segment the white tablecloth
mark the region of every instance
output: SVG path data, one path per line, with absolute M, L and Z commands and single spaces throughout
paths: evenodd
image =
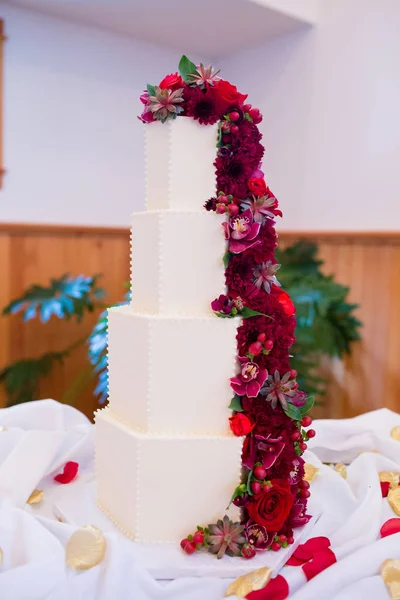
M 83 414 L 49 399 L 12 408 L 0 410 L 0 425 L 7 429 L 0 432 L 0 545 L 4 559 L 0 567 L 0 600 L 159 600 L 222 600 L 229 581 L 214 579 L 186 579 L 165 583 L 155 581 L 137 565 L 133 558 L 132 543 L 111 529 L 106 532 L 107 552 L 101 564 L 87 571 L 76 572 L 65 566 L 65 543 L 78 526 L 90 524 L 102 526 L 93 521 L 92 495 L 86 492 L 93 488 L 93 427 Z M 307 583 L 301 567 L 284 567 L 281 572 L 289 583 L 291 600 L 386 600 L 390 596 L 379 574 L 380 564 L 388 558 L 400 559 L 400 533 L 380 539 L 379 530 L 385 521 L 396 516 L 386 500 L 382 498 L 378 475 L 379 471 L 400 471 L 400 442 L 391 439 L 390 430 L 400 423 L 400 416 L 385 408 L 353 419 L 315 421 L 317 435 L 306 454 L 305 459 L 321 469 L 311 485 L 312 494 L 322 507 L 322 515 L 313 528 L 312 536 L 328 536 L 338 562 Z M 68 485 L 60 485 L 52 479 L 70 459 L 80 464 L 78 477 Z M 343 462 L 349 464 L 346 480 L 320 461 L 334 463 Z M 45 497 L 39 505 L 27 505 L 26 500 L 35 488 L 45 489 Z M 54 518 L 53 506 L 62 506 L 69 523 L 59 522 Z

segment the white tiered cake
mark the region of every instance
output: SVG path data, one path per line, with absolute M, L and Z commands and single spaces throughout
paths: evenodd
M 97 480 L 99 505 L 126 534 L 140 541 L 161 542 L 179 542 L 196 523 L 207 523 L 225 514 L 232 492 L 240 481 L 242 438 L 233 436 L 228 425 L 228 406 L 231 395 L 229 379 L 235 369 L 237 319 L 217 319 L 210 308 L 210 301 L 224 290 L 224 269 L 221 258 L 226 248 L 220 221 L 202 208 L 205 200 L 215 194 L 215 176 L 213 164 L 216 153 L 217 125 L 204 126 L 189 118 L 182 117 L 164 124 L 156 122 L 146 126 L 146 211 L 132 215 L 132 303 L 128 306 L 113 308 L 109 311 L 109 405 L 96 415 Z M 233 504 L 228 512 L 233 519 L 239 517 L 238 510 Z

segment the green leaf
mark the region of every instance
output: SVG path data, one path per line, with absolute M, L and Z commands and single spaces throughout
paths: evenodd
M 223 263 L 225 268 L 227 268 L 230 260 L 234 254 L 228 251 L 223 255 Z
M 193 75 L 197 72 L 197 68 L 195 64 L 189 60 L 187 56 L 183 55 L 180 60 L 179 65 L 179 71 L 185 83 L 190 83 L 190 79 L 189 75 Z
M 311 409 L 314 405 L 315 401 L 315 398 L 312 396 L 310 396 L 306 399 L 306 403 L 302 406 L 300 408 L 300 412 L 302 417 L 306 415 Z
M 51 279 L 48 286 L 33 285 L 25 291 L 22 296 L 14 300 L 3 309 L 2 314 L 5 315 L 23 312 L 23 320 L 27 321 L 37 316 L 45 323 L 53 316 L 62 319 L 68 319 L 74 317 L 79 323 L 86 312 L 92 312 L 97 307 L 104 306 L 101 302 L 105 294 L 104 289 L 97 286 L 98 275 L 90 277 L 82 275 L 75 277 L 65 274 L 57 279 Z
M 253 475 L 253 471 L 252 469 L 249 473 L 246 486 L 247 493 L 252 496 L 253 495 L 254 495 L 251 489 L 251 483 Z
M 292 404 L 288 403 L 286 409 L 284 409 L 285 414 L 291 418 L 292 419 L 298 421 L 300 421 L 302 417 L 301 414 L 300 409 Z
M 150 84 L 147 84 L 147 89 L 149 96 L 155 96 L 156 92 L 155 86 Z
M 235 394 L 231 401 L 231 402 L 228 408 L 232 410 L 233 411 L 239 412 L 243 412 L 241 397 L 236 394 Z
M 273 318 L 268 315 L 266 315 L 257 311 L 251 309 L 247 307 L 243 307 L 240 311 L 242 318 L 249 318 L 255 316 L 263 316 L 269 318 Z
M 227 511 L 235 498 L 245 493 L 247 488 L 246 489 L 246 484 L 242 484 L 237 487 L 236 487 L 232 496 L 230 500 L 229 504 L 226 509 Z

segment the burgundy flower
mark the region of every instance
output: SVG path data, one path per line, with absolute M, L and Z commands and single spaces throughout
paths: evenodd
M 289 473 L 288 481 L 291 486 L 294 485 L 298 484 L 301 479 L 302 479 L 304 471 L 304 461 L 301 457 L 297 457 L 293 459 L 292 468 L 290 472 Z
M 253 216 L 250 210 L 247 210 L 239 215 L 230 219 L 229 222 L 224 222 L 222 225 L 225 231 L 225 237 L 229 242 L 229 251 L 235 254 L 238 254 L 260 242 L 256 238 L 260 229 L 260 224 L 253 221 Z
M 226 156 L 218 156 L 213 164 L 216 168 L 217 182 L 217 189 L 223 190 L 225 194 L 231 194 L 236 197 L 243 198 L 247 196 L 247 181 L 253 172 L 255 166 L 258 162 L 257 158 L 252 158 L 251 154 L 245 149 L 241 150 L 230 154 Z
M 266 292 L 270 293 L 272 284 L 279 286 L 280 285 L 276 277 L 276 274 L 280 267 L 280 265 L 271 261 L 267 261 L 256 266 L 253 271 L 254 277 L 254 283 L 257 288 L 263 287 Z
M 311 516 L 306 514 L 307 500 L 299 498 L 293 505 L 287 521 L 288 525 L 294 528 L 302 526 L 306 524 L 310 520 Z
M 256 523 L 249 519 L 245 526 L 245 534 L 247 538 L 248 542 L 254 546 L 256 550 L 263 551 L 267 549 L 272 543 L 277 532 L 268 532 L 265 527 Z
M 237 395 L 242 396 L 246 395 L 250 398 L 255 398 L 259 393 L 261 388 L 268 376 L 268 372 L 264 369 L 260 369 L 256 363 L 248 361 L 248 357 L 238 357 L 241 364 L 241 371 L 239 375 L 230 379 L 231 385 L 232 388 Z
M 197 87 L 192 89 L 188 87 L 183 90 L 183 95 L 186 102 L 185 109 L 185 115 L 193 118 L 201 124 L 214 124 L 220 119 L 221 115 L 217 96 L 213 88 L 208 88 L 203 90 Z
M 256 434 L 247 437 L 243 446 L 242 457 L 242 464 L 252 470 L 256 462 L 262 462 L 262 464 L 265 469 L 269 469 L 273 466 L 285 447 L 285 442 L 282 441 L 282 437 L 273 438 L 271 433 L 267 436 L 258 435 Z
M 220 295 L 218 298 L 211 302 L 211 307 L 213 311 L 218 312 L 229 315 L 231 313 L 233 306 L 233 302 L 228 296 L 224 295 Z

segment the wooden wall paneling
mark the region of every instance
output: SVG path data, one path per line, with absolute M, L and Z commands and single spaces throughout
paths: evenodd
M 280 245 L 285 246 L 299 239 L 308 239 L 318 244 L 320 257 L 325 261 L 323 270 L 350 288 L 350 301 L 361 305 L 356 314 L 363 322 L 362 341 L 353 345 L 353 354 L 342 362 L 326 360 L 322 368 L 329 378 L 328 395 L 324 405 L 315 411 L 317 417 L 348 417 L 382 406 L 387 406 L 400 412 L 400 375 L 399 366 L 400 344 L 400 233 L 382 233 L 279 232 Z M 67 271 L 73 275 L 104 273 L 101 283 L 108 291 L 107 304 L 112 304 L 123 299 L 126 290 L 123 285 L 129 278 L 129 231 L 124 228 L 98 228 L 66 226 L 7 224 L 0 223 L 0 267 L 2 275 L 2 284 L 0 288 L 0 306 L 4 306 L 34 282 L 46 284 L 50 277 L 58 277 Z M 23 324 L 18 316 L 0 318 L 0 367 L 14 360 L 64 348 L 80 337 L 88 334 L 98 315 L 87 315 L 81 325 L 53 318 L 46 326 L 36 320 Z M 66 388 L 87 363 L 86 348 L 82 347 L 49 377 L 40 390 L 41 397 L 61 398 Z M 77 407 L 90 416 L 97 405 L 92 386 L 80 397 Z M 0 391 L 0 406 L 5 400 Z

